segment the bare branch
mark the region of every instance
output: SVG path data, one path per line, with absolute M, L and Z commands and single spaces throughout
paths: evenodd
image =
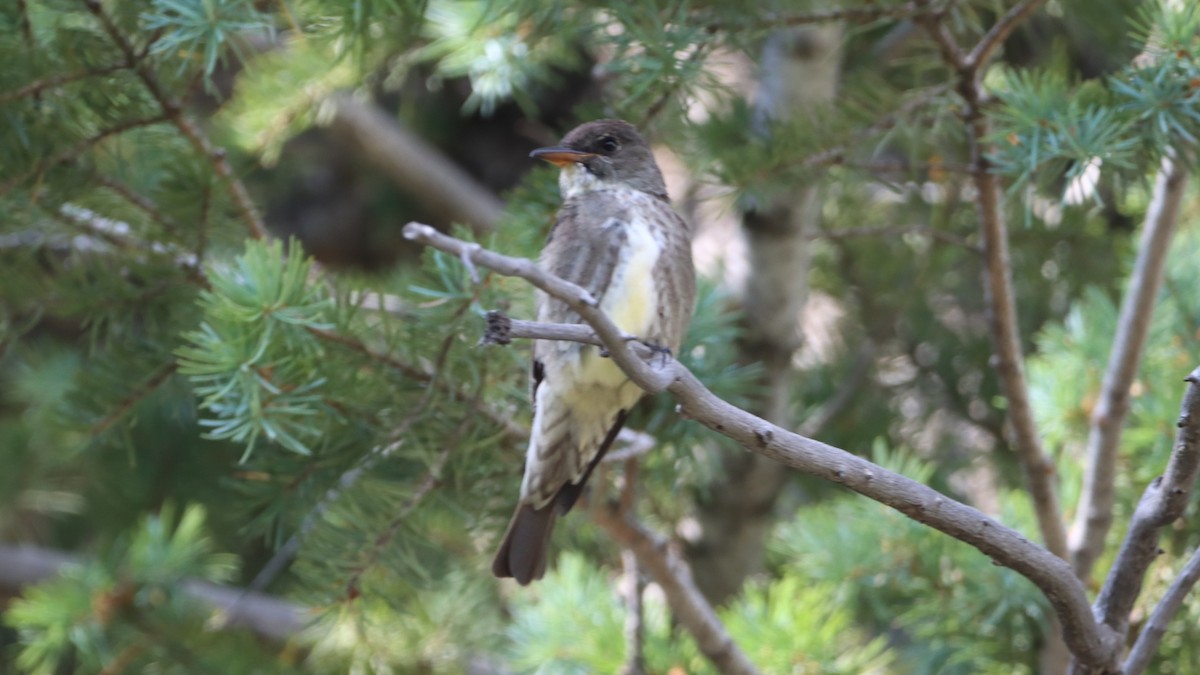
M 1175 442 L 1166 471 L 1148 485 L 1134 513 L 1129 530 L 1095 604 L 1095 612 L 1099 620 L 1122 636 L 1128 631 L 1130 614 L 1141 591 L 1146 571 L 1160 553 L 1158 546 L 1160 531 L 1184 514 L 1200 467 L 1200 366 L 1185 379 L 1188 384 L 1183 397 Z M 1074 671 L 1081 674 L 1093 671 L 1078 666 Z
M 993 25 L 980 41 L 965 58 L 965 65 L 978 73 L 991 57 L 995 49 L 999 47 L 1010 35 L 1015 28 L 1041 6 L 1046 0 L 1022 0 Z
M 942 14 L 935 13 L 921 17 L 922 25 L 940 47 L 945 61 L 958 73 L 958 91 L 964 100 L 963 120 L 967 128 L 973 182 L 977 191 L 976 203 L 985 259 L 985 293 L 996 356 L 996 367 L 1008 406 L 1008 420 L 1011 426 L 1013 446 L 1025 474 L 1043 540 L 1051 552 L 1065 560 L 1068 554 L 1066 530 L 1063 523 L 1057 491 L 1055 466 L 1043 449 L 1035 421 L 1024 371 L 1024 357 L 1020 338 L 1000 180 L 987 159 L 990 123 L 982 108 L 984 98 L 978 78 L 981 61 L 965 57 L 944 23 Z M 985 57 L 1043 0 L 1024 0 L 996 25 L 976 50 Z
M 374 105 L 361 102 L 348 95 L 335 96 L 336 113 L 332 121 L 333 128 L 349 137 L 365 158 L 388 175 L 399 187 L 447 220 L 464 223 L 477 232 L 493 231 L 503 215 L 503 204 L 493 193 L 449 160 L 445 156 Z
M 1169 623 L 1179 611 L 1185 598 L 1200 578 L 1200 547 L 1192 555 L 1181 572 L 1173 581 L 1149 618 L 1124 664 L 1122 671 L 1123 675 L 1140 675 L 1149 664 L 1151 658 L 1157 651 Z
M 617 542 L 634 553 L 638 561 L 653 577 L 662 589 L 674 616 L 692 635 L 699 649 L 721 673 L 750 674 L 759 672 L 728 634 L 711 606 L 696 587 L 686 562 L 667 542 L 621 513 L 616 506 L 603 506 L 593 510 L 594 519 Z
M 684 414 L 754 452 L 815 476 L 840 484 L 979 549 L 999 564 L 1009 567 L 1034 583 L 1044 593 L 1062 623 L 1065 640 L 1078 659 L 1085 663 L 1106 666 L 1116 663 L 1120 640 L 1112 630 L 1095 622 L 1084 589 L 1066 561 L 969 506 L 949 498 L 924 485 L 840 449 L 791 432 L 729 404 L 715 396 L 693 374 L 676 361 L 655 365 L 643 362 L 632 351 L 620 330 L 596 306 L 595 300 L 584 289 L 544 272 L 530 261 L 508 257 L 471 245 L 471 262 L 504 275 L 520 277 L 574 309 L 597 333 L 622 371 L 646 391 L 666 389 L 676 397 Z M 405 237 L 458 256 L 469 244 L 438 232 L 425 224 L 411 223 L 404 228 Z
M 1183 165 L 1169 158 L 1164 158 L 1146 216 L 1136 261 L 1122 304 L 1110 357 L 1098 401 L 1091 415 L 1086 455 L 1087 461 L 1082 495 L 1072 530 L 1071 547 L 1072 562 L 1080 579 L 1088 579 L 1094 564 L 1103 551 L 1105 540 L 1113 520 L 1117 453 L 1130 405 L 1130 390 L 1139 367 L 1157 298 L 1163 282 L 1166 256 L 1175 231 L 1186 184 L 1187 172 Z
M 985 253 L 985 283 L 990 325 L 996 353 L 996 367 L 1008 405 L 1008 419 L 1012 428 L 1013 446 L 1025 473 L 1043 540 L 1050 551 L 1061 558 L 1068 557 L 1067 538 L 1057 491 L 1057 472 L 1053 461 L 1044 451 L 1035 420 L 1024 370 L 1024 357 L 1020 339 L 1015 293 L 1012 282 L 1007 228 L 1003 210 L 1000 181 L 987 165 L 985 139 L 989 133 L 989 122 L 981 116 L 969 122 L 972 160 L 978 167 L 973 179 L 978 193 L 976 202 Z
M 182 588 L 185 594 L 223 616 L 223 624 L 246 629 L 271 640 L 284 641 L 295 637 L 307 624 L 308 610 L 293 603 L 259 593 L 247 593 L 241 589 L 230 588 L 196 580 L 183 582 Z M 48 580 L 58 575 L 65 566 L 81 564 L 81 560 L 68 554 L 32 546 L 0 544 L 0 587 L 14 589 Z

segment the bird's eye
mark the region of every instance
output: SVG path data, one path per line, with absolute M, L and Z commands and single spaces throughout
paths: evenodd
M 604 151 L 608 153 L 615 152 L 619 147 L 619 143 L 612 136 L 604 136 L 599 141 L 599 147 Z

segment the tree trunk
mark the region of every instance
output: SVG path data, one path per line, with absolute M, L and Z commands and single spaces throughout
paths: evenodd
M 764 418 L 781 425 L 795 426 L 791 406 L 792 358 L 801 341 L 797 322 L 807 300 L 810 262 L 808 234 L 816 227 L 820 213 L 819 194 L 816 185 L 798 185 L 794 191 L 769 203 L 758 204 L 743 213 L 742 227 L 746 238 L 750 270 L 743 293 L 745 334 L 740 349 L 742 362 L 763 364 L 762 395 L 755 408 Z M 765 540 L 773 520 L 773 507 L 787 477 L 787 470 L 762 456 L 734 450 L 723 454 L 721 475 L 697 503 L 698 532 L 688 543 L 688 554 L 697 585 L 712 603 L 722 603 L 738 592 L 747 577 L 762 570 Z M 839 24 L 779 31 L 768 38 L 763 48 L 756 105 L 761 133 L 769 133 L 767 120 L 785 121 L 795 114 L 806 114 L 833 101 L 839 74 L 842 30 Z

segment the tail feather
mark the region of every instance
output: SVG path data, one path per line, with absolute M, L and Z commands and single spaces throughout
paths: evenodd
M 503 540 L 492 563 L 492 573 L 499 578 L 513 577 L 520 585 L 527 585 L 533 580 L 542 578 L 546 570 L 548 544 L 556 520 L 557 510 L 552 502 L 538 509 L 524 503 L 517 507 Z

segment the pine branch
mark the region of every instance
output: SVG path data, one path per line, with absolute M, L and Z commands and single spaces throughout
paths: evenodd
M 60 165 L 73 161 L 99 143 L 110 137 L 121 134 L 134 129 L 151 126 L 168 121 L 167 115 L 156 115 L 148 117 L 132 119 L 116 124 L 57 153 L 46 159 L 39 161 L 32 170 L 28 171 L 0 184 L 0 196 L 5 195 L 17 186 L 32 178 Z
M 1072 562 L 1080 579 L 1088 579 L 1095 562 L 1103 552 L 1105 540 L 1113 521 L 1117 453 L 1130 405 L 1130 389 L 1139 368 L 1158 294 L 1163 283 L 1167 253 L 1176 230 L 1183 196 L 1186 190 L 1188 173 L 1183 163 L 1164 158 L 1145 219 L 1135 266 L 1122 303 L 1111 353 L 1098 401 L 1091 415 L 1083 489 L 1073 528 L 1071 546 Z
M 182 587 L 185 595 L 221 615 L 221 625 L 243 628 L 267 639 L 282 642 L 295 637 L 306 625 L 309 613 L 308 609 L 274 597 L 213 584 L 205 581 L 189 580 L 183 582 Z M 82 561 L 68 554 L 28 545 L 9 545 L 0 543 L 0 588 L 16 591 L 26 586 L 52 579 L 67 565 L 78 565 Z
M 140 387 L 120 401 L 116 407 L 104 418 L 90 428 L 90 433 L 94 438 L 110 428 L 124 417 L 139 403 L 151 395 L 175 373 L 178 367 L 176 362 L 171 361 L 160 368 Z
M 1200 468 L 1200 366 L 1185 379 L 1188 384 L 1184 394 L 1177 426 L 1178 430 L 1170 459 L 1163 475 L 1153 480 L 1147 487 L 1135 511 L 1128 531 L 1109 574 L 1095 604 L 1095 612 L 1098 618 L 1122 637 L 1128 632 L 1130 614 L 1141 591 L 1146 571 L 1160 553 L 1158 545 L 1160 531 L 1181 517 L 1185 511 Z M 1077 665 L 1072 672 L 1078 675 L 1103 671 Z M 1174 580 L 1172 590 L 1178 584 L 1195 584 L 1194 580 L 1187 582 L 1185 569 L 1184 581 Z M 1165 627 L 1168 614 L 1159 628 Z M 1170 589 L 1164 602 L 1172 595 Z
M 17 89 L 4 92 L 0 92 L 0 106 L 25 97 L 38 95 L 43 91 L 81 80 L 93 77 L 99 77 L 121 71 L 128 67 L 124 62 L 105 67 L 92 69 L 76 73 L 66 74 L 49 77 L 29 83 Z
M 1088 603 L 1085 590 L 1066 561 L 978 511 L 915 481 L 845 451 L 789 431 L 731 405 L 715 396 L 688 370 L 673 359 L 663 364 L 661 358 L 651 358 L 649 363 L 638 358 L 620 330 L 596 306 L 596 301 L 584 289 L 544 272 L 529 260 L 508 257 L 437 232 L 428 226 L 412 222 L 403 229 L 406 238 L 455 255 L 470 255 L 471 262 L 506 276 L 518 276 L 575 310 L 600 338 L 616 363 L 634 383 L 650 393 L 667 389 L 678 401 L 682 414 L 739 443 L 744 448 L 820 478 L 840 484 L 972 546 L 1002 565 L 1009 567 L 1034 583 L 1044 594 L 1062 623 L 1066 643 L 1081 662 L 1099 666 L 1114 664 L 1119 654 L 1120 640 L 1113 630 L 1096 622 Z
M 115 23 L 105 10 L 100 0 L 82 0 L 87 9 L 100 21 L 101 25 L 125 58 L 125 64 L 134 70 L 148 91 L 159 105 L 165 118 L 171 122 L 191 144 L 196 152 L 210 162 L 232 197 L 234 203 L 254 238 L 263 239 L 269 236 L 266 226 L 242 182 L 235 176 L 224 149 L 213 146 L 202 130 L 183 114 L 181 104 L 168 96 L 155 74 L 144 62 L 144 54 L 139 54 L 128 38 Z
M 993 55 L 995 50 L 1008 38 L 1016 27 L 1025 20 L 1045 2 L 1045 0 L 1022 0 L 1012 8 L 998 21 L 993 25 L 975 47 L 966 55 L 964 64 L 966 68 L 975 71 L 978 75 Z

